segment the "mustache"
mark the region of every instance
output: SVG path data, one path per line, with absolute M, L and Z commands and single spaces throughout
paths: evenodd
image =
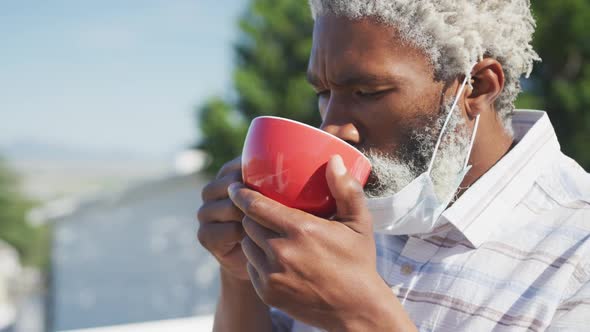
M 452 105 L 448 105 L 446 111 L 441 111 L 438 116 L 428 118 L 426 126 L 422 120 L 421 125 L 408 128 L 405 138 L 394 150 L 384 152 L 375 148 L 359 149 L 370 160 L 373 167 L 364 191 L 368 198 L 374 198 L 386 196 L 396 193 L 427 170 L 433 156 L 436 143 L 440 135 L 442 126 Z M 464 120 L 458 111 L 451 116 L 451 120 L 443 136 L 435 161 L 435 166 L 431 173 L 438 195 L 444 195 L 452 186 L 454 176 L 462 166 L 461 158 L 467 145 L 470 137 L 464 125 Z
M 421 173 L 413 166 L 412 162 L 402 161 L 398 158 L 372 150 L 367 152 L 366 156 L 370 160 L 372 167 L 367 183 L 364 188 L 365 194 L 368 198 L 375 198 L 393 194 L 400 190 Z

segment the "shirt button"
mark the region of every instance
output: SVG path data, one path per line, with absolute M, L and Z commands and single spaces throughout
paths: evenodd
M 408 264 L 403 264 L 401 267 L 401 271 L 402 275 L 407 276 L 413 273 L 414 271 L 414 267 L 412 265 Z

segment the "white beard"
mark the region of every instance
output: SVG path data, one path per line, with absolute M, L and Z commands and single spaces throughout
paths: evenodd
M 395 194 L 428 169 L 428 165 L 423 162 L 431 160 L 436 142 L 440 134 L 440 130 L 452 105 L 446 105 L 437 120 L 430 125 L 419 129 L 415 129 L 410 132 L 410 137 L 414 143 L 410 149 L 406 148 L 400 149 L 401 153 L 396 153 L 389 155 L 372 150 L 365 152 L 372 165 L 372 175 L 377 181 L 371 188 L 367 188 L 365 192 L 368 198 L 374 198 L 383 197 Z M 456 184 L 456 175 L 463 168 L 471 136 L 463 118 L 457 108 L 453 113 L 444 134 L 436 157 L 431 175 L 435 186 L 435 192 L 439 198 L 448 197 L 453 191 L 457 191 Z

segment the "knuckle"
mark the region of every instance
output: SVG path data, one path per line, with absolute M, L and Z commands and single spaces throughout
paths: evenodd
M 356 180 L 352 179 L 351 179 L 345 183 L 344 186 L 345 191 L 351 196 L 355 197 L 359 196 L 363 196 L 364 198 L 364 194 L 362 186 Z
M 206 229 L 207 228 L 203 225 L 201 225 L 198 230 L 197 233 L 197 238 L 199 242 L 203 247 L 207 248 L 208 244 L 208 235 Z
M 218 179 L 222 177 L 227 173 L 234 169 L 241 168 L 241 157 L 238 157 L 224 164 L 221 168 L 217 174 Z
M 229 199 L 225 199 L 227 200 L 206 203 L 201 206 L 197 212 L 197 218 L 200 223 L 206 223 L 214 221 L 220 222 L 233 221 L 240 221 L 243 217 L 243 213 L 236 207 L 233 204 Z
M 216 183 L 217 182 L 213 181 L 204 186 L 201 192 L 201 197 L 204 202 L 209 201 L 211 198 L 213 191 L 214 193 L 214 188 Z
M 364 190 L 364 189 L 361 184 L 355 181 L 351 186 L 352 195 L 361 201 L 365 201 L 366 200 L 366 196 Z
M 240 169 L 235 171 L 234 171 L 227 175 L 227 187 L 230 184 L 234 182 L 241 182 L 242 180 L 242 173 Z
M 197 220 L 201 223 L 206 222 L 207 220 L 207 215 L 208 213 L 207 208 L 207 204 L 203 204 L 199 209 L 197 212 Z
M 282 244 L 275 241 L 270 241 L 269 246 L 273 254 L 274 258 L 276 264 L 280 266 L 289 266 L 292 261 L 292 250 L 286 246 L 282 245 Z
M 318 231 L 317 228 L 317 224 L 313 222 L 305 222 L 301 221 L 295 226 L 293 232 L 294 230 L 295 235 L 299 237 L 314 237 L 316 236 Z
M 223 177 L 226 172 L 227 174 L 228 168 L 228 164 L 224 164 L 217 173 L 216 178 L 219 179 Z
M 234 203 L 227 199 L 219 203 L 218 207 L 218 211 L 216 211 L 218 219 L 224 221 L 241 221 L 243 217 L 240 210 L 232 204 Z
M 248 200 L 245 207 L 245 214 L 250 215 L 255 215 L 263 208 L 262 205 L 262 200 L 260 197 L 256 197 Z

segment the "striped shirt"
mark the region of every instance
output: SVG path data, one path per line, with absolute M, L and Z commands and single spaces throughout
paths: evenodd
M 590 331 L 590 176 L 577 164 L 562 153 L 554 131 L 547 115 L 538 111 L 517 111 L 513 119 L 516 146 L 459 198 L 440 218 L 445 218 L 444 226 L 434 233 L 420 236 L 396 236 L 375 234 L 378 272 L 396 295 L 420 331 Z M 275 331 L 307 332 L 319 330 L 291 319 L 277 310 L 272 310 Z

